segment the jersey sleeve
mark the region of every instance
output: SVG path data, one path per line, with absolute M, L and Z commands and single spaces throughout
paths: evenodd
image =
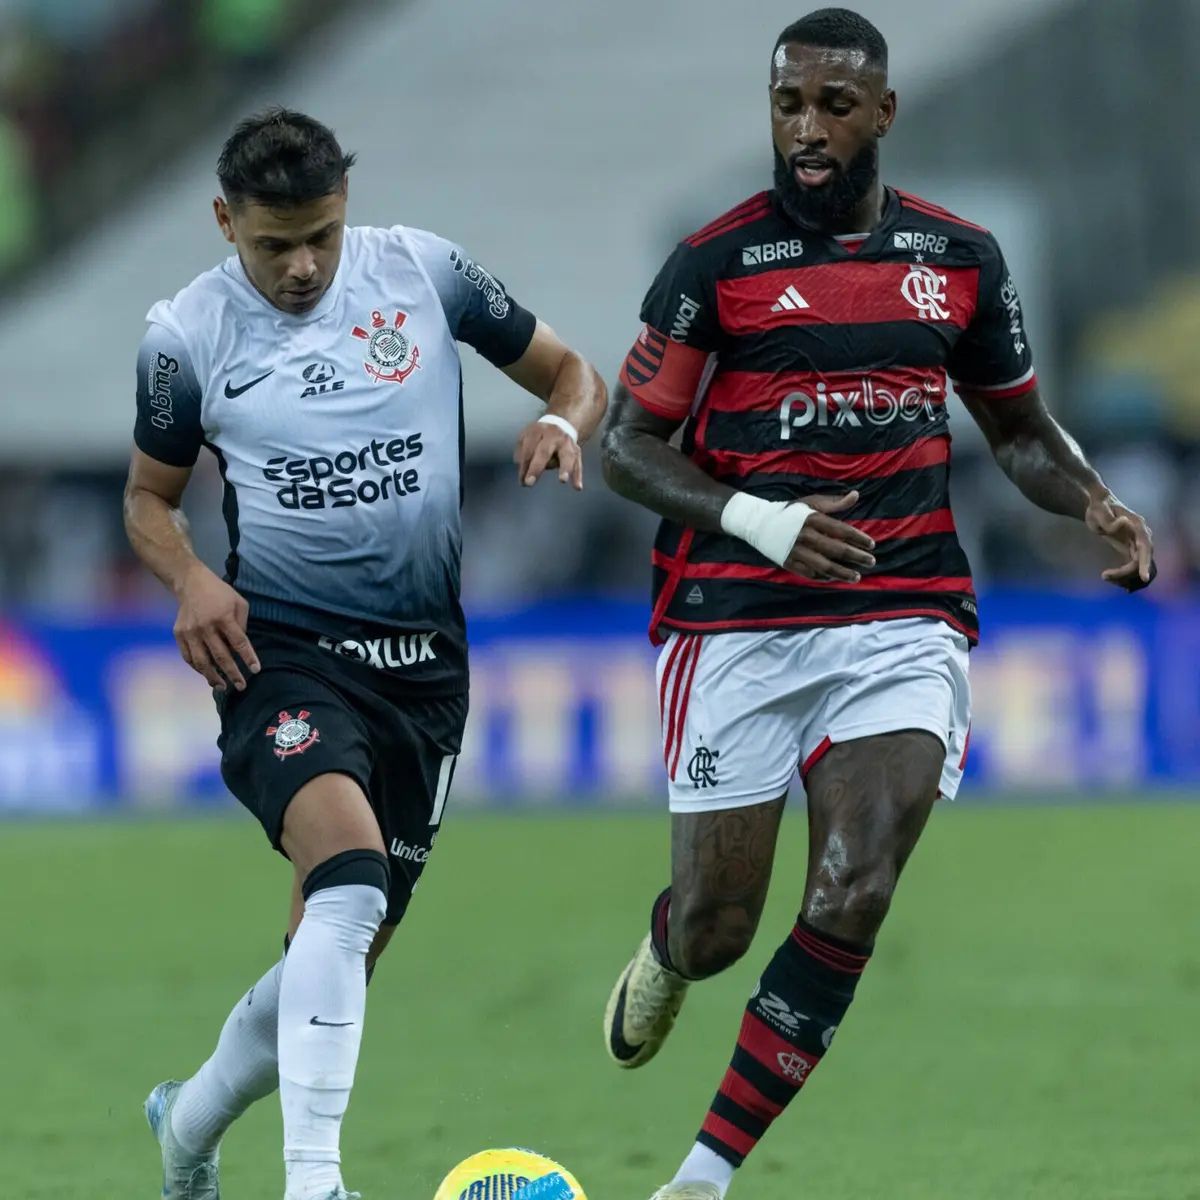
M 983 394 L 997 399 L 1017 397 L 1033 389 L 1037 384 L 1018 291 L 997 244 L 989 236 L 988 251 L 980 268 L 978 300 L 974 317 L 952 350 L 948 363 L 948 373 L 957 390 Z
M 647 411 L 668 419 L 683 419 L 688 413 L 701 386 L 712 354 L 718 349 L 720 333 L 711 278 L 696 249 L 685 242 L 678 245 L 653 282 L 643 302 L 640 316 L 645 324 L 622 366 L 621 381 Z
M 204 439 L 201 417 L 201 389 L 187 349 L 179 335 L 163 325 L 151 323 L 139 349 L 137 364 L 135 443 L 141 451 L 160 462 L 177 467 L 190 467 L 195 463 Z
M 407 230 L 437 291 L 453 336 L 472 347 L 495 366 L 503 368 L 517 361 L 524 353 L 532 340 L 536 324 L 535 316 L 516 302 L 507 292 L 504 284 L 468 256 L 462 247 L 426 231 Z
M 708 353 L 718 348 L 721 333 L 716 311 L 715 288 L 700 251 L 683 241 L 676 248 L 657 275 L 643 301 L 640 317 L 646 325 L 661 332 L 672 342 Z

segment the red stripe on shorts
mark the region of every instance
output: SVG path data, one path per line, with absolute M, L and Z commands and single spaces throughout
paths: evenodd
M 679 700 L 681 687 L 693 646 L 699 640 L 694 634 L 681 639 L 685 643 L 674 673 L 669 710 L 669 718 L 664 747 L 664 764 L 670 775 L 671 765 L 671 756 L 678 730 L 682 732 L 678 724 Z
M 677 741 L 669 772 L 670 780 L 674 780 L 677 769 L 683 743 L 686 715 L 694 677 L 703 641 L 701 637 L 696 637 L 694 650 L 691 655 L 686 682 L 684 688 L 679 716 L 679 723 Z

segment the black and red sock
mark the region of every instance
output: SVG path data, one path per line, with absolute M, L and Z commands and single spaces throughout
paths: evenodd
M 763 975 L 746 1009 L 733 1058 L 697 1140 L 736 1167 L 740 1165 L 798 1091 L 823 1057 L 853 998 L 857 984 L 869 960 L 870 948 L 854 945 L 818 931 L 799 918 L 788 940 L 779 948 Z

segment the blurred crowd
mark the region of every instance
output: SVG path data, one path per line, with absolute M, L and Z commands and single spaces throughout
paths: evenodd
M 0 283 L 34 261 L 39 253 L 79 232 L 119 198 L 130 177 L 153 178 L 196 124 L 220 115 L 238 77 L 275 61 L 297 38 L 330 12 L 319 0 L 0 0 Z
M 1191 104 L 1167 105 L 1148 133 L 1122 99 L 1098 132 L 1079 125 L 1076 98 L 1099 80 L 1118 98 L 1123 70 L 1143 76 L 1135 45 L 1167 62 L 1190 53 L 1200 30 L 1200 6 L 1189 0 L 1156 0 L 1156 11 L 1183 33 L 1166 41 L 1140 6 L 1093 0 L 1031 25 L 1012 44 L 995 47 L 994 72 L 1010 82 L 1005 120 L 994 121 L 995 93 L 952 78 L 909 113 L 890 154 L 932 177 L 1007 171 L 1009 178 L 1027 178 L 1052 228 L 1072 231 L 1052 240 L 1046 303 L 1059 351 L 1047 374 L 1057 382 L 1048 398 L 1121 498 L 1148 518 L 1156 532 L 1160 595 L 1200 585 L 1200 278 L 1187 267 L 1200 261 L 1200 227 L 1190 216 L 1200 177 L 1183 171 L 1179 188 L 1162 188 L 1157 161 L 1187 142 Z M 254 76 L 285 60 L 301 39 L 347 7 L 314 0 L 0 0 L 0 287 L 121 203 L 130 178 L 152 179 L 208 122 L 225 121 Z M 571 497 L 549 482 L 531 493 L 517 488 L 506 458 L 470 456 L 466 482 L 464 579 L 468 601 L 476 606 L 572 592 L 646 592 L 655 519 L 606 491 L 593 453 L 585 495 Z M 128 552 L 120 525 L 121 468 L 111 461 L 87 471 L 49 463 L 15 462 L 0 473 L 0 605 L 35 608 L 136 606 L 165 599 Z M 1110 556 L 1096 540 L 1035 509 L 1003 478 L 961 410 L 954 414 L 953 496 L 960 531 L 980 585 L 1092 585 Z M 187 498 L 197 546 L 217 566 L 226 548 L 217 471 L 206 454 Z M 1107 162 L 1114 136 L 1134 158 L 1128 170 L 1105 173 L 1103 187 L 1090 187 L 1095 162 Z M 1163 70 L 1193 97 L 1200 76 Z M 598 364 L 611 379 L 616 363 Z M 1029 109 L 1019 123 L 1012 105 Z

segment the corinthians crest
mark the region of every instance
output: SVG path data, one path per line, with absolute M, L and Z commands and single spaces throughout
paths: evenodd
M 376 382 L 402 383 L 419 365 L 419 348 L 401 330 L 407 319 L 407 314 L 397 311 L 393 322 L 389 324 L 380 310 L 372 312 L 370 329 L 356 325 L 352 330 L 352 336 L 367 342 L 364 370 Z
M 307 720 L 310 715 L 309 710 L 300 710 L 294 718 L 286 711 L 279 712 L 278 723 L 267 727 L 265 735 L 274 737 L 274 754 L 281 760 L 304 752 L 319 741 L 319 731 L 310 725 Z

